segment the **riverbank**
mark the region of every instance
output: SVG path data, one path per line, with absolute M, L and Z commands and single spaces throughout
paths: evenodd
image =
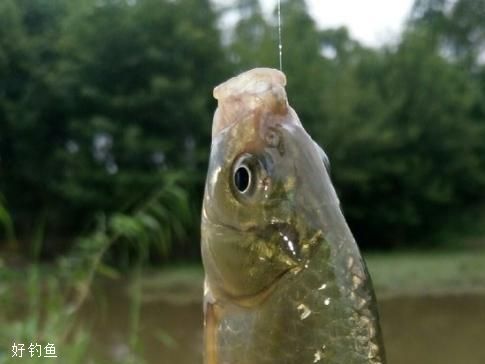
M 401 252 L 386 254 L 379 254 L 373 253 L 365 255 L 378 297 L 442 295 L 485 293 L 485 249 L 472 249 L 474 250 L 456 251 Z
M 378 298 L 391 298 L 401 296 L 432 296 L 462 294 L 485 294 L 485 249 L 471 249 L 460 251 L 452 250 L 444 251 L 373 253 L 364 254 L 376 291 Z M 158 271 L 147 272 L 142 280 L 142 289 L 144 298 L 151 301 L 159 299 L 168 303 L 185 302 L 195 302 L 200 299 L 202 289 L 203 271 L 201 265 L 193 265 L 189 266 L 174 266 Z
M 462 294 L 485 294 L 485 247 L 483 248 L 442 250 L 428 251 L 399 251 L 387 253 L 368 252 L 364 254 L 378 298 L 391 298 L 401 296 L 428 296 Z M 143 301 L 164 301 L 171 304 L 200 302 L 202 294 L 203 274 L 203 267 L 199 264 L 170 265 L 160 269 L 152 267 L 147 268 L 135 279 L 133 275 L 107 274 L 101 274 L 101 281 L 115 282 L 120 285 L 127 287 L 127 294 L 134 286 L 141 291 Z M 14 282 L 20 286 L 25 282 L 30 274 L 32 267 L 28 265 L 23 268 L 10 269 L 4 265 L 0 264 L 0 274 L 3 278 L 1 286 L 10 284 Z M 45 277 L 55 276 L 55 267 L 50 265 L 42 265 L 35 269 L 38 281 L 44 281 Z

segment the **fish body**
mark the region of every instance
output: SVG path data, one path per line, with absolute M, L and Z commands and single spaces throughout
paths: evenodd
M 327 171 L 325 154 L 305 131 L 295 112 L 288 104 L 285 89 L 286 80 L 284 74 L 274 69 L 256 68 L 229 80 L 214 89 L 214 94 L 219 104 L 214 116 L 211 151 L 202 210 L 201 245 L 205 274 L 204 306 L 205 314 L 204 341 L 204 360 L 206 364 L 289 364 L 310 363 L 333 364 L 384 364 L 385 360 L 376 303 L 371 281 L 364 262 L 339 206 L 339 201 Z

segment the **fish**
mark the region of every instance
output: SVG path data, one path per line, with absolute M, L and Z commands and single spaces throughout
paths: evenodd
M 203 200 L 201 223 L 201 252 L 205 274 L 204 293 L 204 364 L 297 364 L 304 363 L 337 364 L 385 364 L 385 355 L 375 295 L 366 265 L 343 215 L 338 197 L 330 179 L 328 157 L 306 131 L 293 108 L 289 105 L 285 88 L 287 78 L 279 69 L 255 68 L 230 79 L 215 88 L 213 94 L 219 103 L 213 117 L 211 149 Z

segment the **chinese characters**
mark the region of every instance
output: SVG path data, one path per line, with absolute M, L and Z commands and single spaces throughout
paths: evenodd
M 32 343 L 25 349 L 25 344 L 21 343 L 16 343 L 14 342 L 11 349 L 12 353 L 12 358 L 21 358 L 26 357 L 35 358 L 33 357 L 40 358 L 40 357 L 47 358 L 57 358 L 56 349 L 54 343 L 47 343 L 44 347 L 40 344 L 36 343 Z

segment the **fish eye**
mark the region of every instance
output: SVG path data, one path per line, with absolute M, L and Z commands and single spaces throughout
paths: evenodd
M 251 179 L 252 175 L 250 170 L 245 164 L 241 164 L 235 169 L 234 176 L 234 184 L 237 189 L 240 193 L 244 193 L 248 191 L 251 185 Z
M 258 183 L 257 182 L 260 176 L 260 162 L 256 156 L 248 153 L 244 153 L 237 158 L 232 166 L 231 181 L 231 189 L 236 196 L 245 200 L 252 197 L 256 191 Z

